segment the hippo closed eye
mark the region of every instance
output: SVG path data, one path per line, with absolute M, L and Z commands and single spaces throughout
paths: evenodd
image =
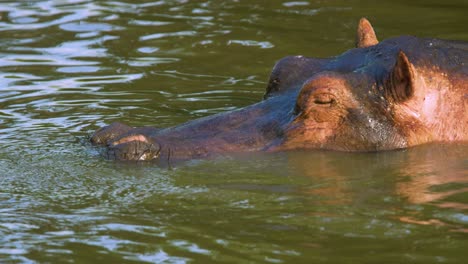
M 344 151 L 375 151 L 405 148 L 431 142 L 464 142 L 468 140 L 467 90 L 468 84 L 468 43 L 464 42 L 406 36 L 392 38 L 379 42 L 370 23 L 365 19 L 361 19 L 358 26 L 355 48 L 335 57 L 322 59 L 309 58 L 302 56 L 292 56 L 281 59 L 273 68 L 263 100 L 248 107 L 195 120 L 174 127 L 162 129 L 150 128 L 133 128 L 116 122 L 95 132 L 91 139 L 94 144 L 106 146 L 108 158 L 120 160 L 156 160 L 185 159 L 200 158 L 227 153 L 262 151 L 280 151 L 298 149 L 322 149 Z

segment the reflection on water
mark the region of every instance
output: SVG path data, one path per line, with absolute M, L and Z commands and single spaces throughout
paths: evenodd
M 390 2 L 356 1 L 210 1 L 90 1 L 82 0 L 1 1 L 0 13 L 0 263 L 66 262 L 89 263 L 98 260 L 115 263 L 256 262 L 288 263 L 303 262 L 392 262 L 440 262 L 459 263 L 464 262 L 468 221 L 467 206 L 468 180 L 467 145 L 433 145 L 395 152 L 351 154 L 330 152 L 296 152 L 250 155 L 189 162 L 171 170 L 148 164 L 118 164 L 104 160 L 85 141 L 86 135 L 98 127 L 118 120 L 135 126 L 150 125 L 165 127 L 203 116 L 239 108 L 261 99 L 269 72 L 275 61 L 284 56 L 299 54 L 321 57 L 336 55 L 352 47 L 356 22 L 362 15 L 371 18 L 380 39 L 401 34 L 411 34 L 466 40 L 466 1 L 396 1 Z
M 466 232 L 463 224 L 466 224 L 466 215 L 465 220 L 452 222 L 455 219 L 460 218 L 460 212 L 467 210 L 467 205 L 462 198 L 468 192 L 468 168 L 466 162 L 467 147 L 452 145 L 447 146 L 435 145 L 416 147 L 410 150 L 379 153 L 365 153 L 353 155 L 352 160 L 347 153 L 301 153 L 288 160 L 288 165 L 292 166 L 295 172 L 320 181 L 322 185 L 314 185 L 303 188 L 303 192 L 310 195 L 322 197 L 321 203 L 344 206 L 349 205 L 356 207 L 356 202 L 360 202 L 374 199 L 381 200 L 396 198 L 410 205 L 401 212 L 402 216 L 396 216 L 402 221 L 423 224 L 443 224 L 451 227 L 458 231 Z M 428 216 L 419 213 L 420 205 L 428 205 L 455 211 L 449 217 L 445 216 L 440 219 L 424 219 Z M 367 182 L 373 183 L 375 181 L 381 182 L 381 186 L 374 190 L 371 186 L 366 185 Z

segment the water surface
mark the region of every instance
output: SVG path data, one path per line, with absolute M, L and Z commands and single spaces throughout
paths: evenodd
M 429 145 L 407 150 L 378 153 L 292 152 L 273 154 L 258 154 L 188 162 L 171 169 L 148 164 L 121 164 L 103 159 L 96 150 L 85 144 L 86 136 L 98 127 L 118 120 L 136 126 L 149 125 L 167 127 L 197 118 L 242 107 L 261 100 L 269 73 L 275 61 L 284 56 L 300 54 L 317 57 L 334 56 L 353 47 L 355 28 L 359 17 L 366 16 L 371 20 L 380 39 L 406 34 L 468 41 L 467 1 L 282 1 L 278 0 L 196 1 L 0 1 L 0 263 L 94 263 L 98 261 L 118 263 L 207 263 L 211 262 L 268 263 L 459 263 L 466 261 L 468 221 L 468 145 Z

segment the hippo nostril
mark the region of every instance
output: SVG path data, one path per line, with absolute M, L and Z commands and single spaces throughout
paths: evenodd
M 91 144 L 96 145 L 101 145 L 105 144 L 105 140 L 102 136 L 95 133 L 96 134 L 94 134 L 89 137 L 89 142 L 90 140 Z
M 160 148 L 158 149 L 152 144 L 140 154 L 137 160 L 142 161 L 155 159 L 159 157 L 160 152 Z
M 277 78 L 273 79 L 270 83 L 269 87 L 269 91 L 278 91 L 279 89 L 280 82 L 279 78 Z
M 90 140 L 91 143 L 95 145 L 97 145 L 101 144 L 101 141 L 99 137 L 95 136 L 96 137 L 91 137 Z
M 267 99 L 271 94 L 279 91 L 280 89 L 280 80 L 279 78 L 275 78 L 269 81 L 266 91 L 264 95 L 264 99 Z

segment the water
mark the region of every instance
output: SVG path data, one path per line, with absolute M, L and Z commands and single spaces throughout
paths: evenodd
M 403 34 L 464 40 L 468 41 L 466 12 L 468 7 L 465 1 L 274 1 L 249 0 L 227 1 L 37 1 L 0 1 L 0 263 L 94 263 L 98 261 L 118 263 L 187 263 L 231 262 L 252 263 L 461 263 L 466 261 L 468 221 L 468 145 L 432 145 L 394 152 L 353 154 L 326 152 L 293 152 L 273 154 L 257 154 L 189 162 L 170 169 L 148 164 L 122 164 L 102 159 L 96 150 L 84 143 L 87 135 L 97 128 L 117 120 L 136 126 L 149 125 L 165 127 L 201 117 L 246 106 L 261 99 L 269 73 L 275 61 L 284 56 L 300 54 L 321 57 L 337 55 L 353 46 L 355 27 L 359 18 L 365 16 L 371 20 L 380 39 Z

